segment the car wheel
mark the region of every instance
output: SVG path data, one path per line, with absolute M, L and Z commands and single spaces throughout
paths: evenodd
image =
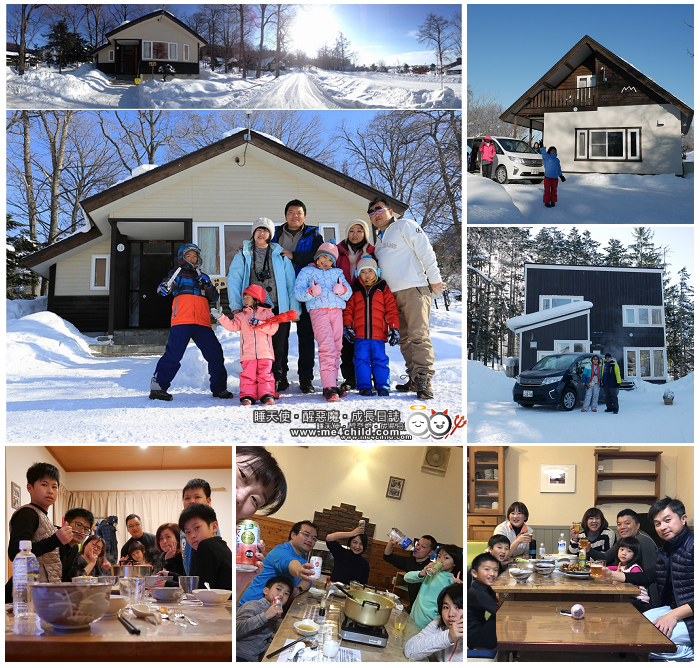
M 526 403 L 519 403 L 519 404 L 521 407 L 530 408 L 534 406 L 534 404 Z
M 573 410 L 577 402 L 577 396 L 575 390 L 572 388 L 567 388 L 562 395 L 561 406 L 564 410 L 569 411 Z
M 543 180 L 541 179 L 530 179 L 530 182 L 533 184 L 537 185 L 541 184 Z
M 501 165 L 496 170 L 496 179 L 499 184 L 504 185 L 508 183 L 508 178 L 507 169 Z

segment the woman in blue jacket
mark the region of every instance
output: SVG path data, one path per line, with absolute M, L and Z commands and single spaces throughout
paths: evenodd
M 273 311 L 275 315 L 290 310 L 300 311 L 300 305 L 294 294 L 295 272 L 292 262 L 282 254 L 282 245 L 270 242 L 275 233 L 274 223 L 268 218 L 262 217 L 253 222 L 251 239 L 244 242 L 242 250 L 235 255 L 230 265 L 227 276 L 227 288 L 230 309 L 234 313 L 243 310 L 242 295 L 243 290 L 250 285 L 259 285 L 265 289 L 274 306 Z M 291 323 L 280 323 L 277 332 L 271 337 L 275 359 L 272 367 L 276 388 L 283 375 L 282 362 L 287 356 L 288 335 Z

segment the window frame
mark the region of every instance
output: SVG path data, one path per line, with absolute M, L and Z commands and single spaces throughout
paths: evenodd
M 589 348 L 590 342 L 582 340 L 554 340 L 553 344 L 554 352 L 553 354 L 564 354 L 566 353 L 577 354 L 590 353 Z M 576 344 L 582 344 L 585 350 L 581 351 L 577 351 L 573 350 L 565 351 L 558 350 L 558 344 L 569 344 L 572 348 Z
M 110 279 L 110 254 L 93 254 L 91 257 L 90 280 L 90 291 L 109 291 Z M 96 285 L 95 279 L 96 279 L 96 260 L 106 260 L 105 279 L 105 286 Z
M 225 229 L 226 226 L 240 226 L 249 230 L 254 221 L 247 222 L 237 221 L 215 222 L 207 222 L 202 221 L 198 222 L 193 222 L 192 230 L 193 242 L 199 246 L 199 228 L 217 228 L 219 236 L 219 265 L 222 271 L 220 274 L 211 274 L 210 278 L 217 277 L 226 278 L 228 271 L 228 266 L 226 266 Z
M 539 295 L 539 311 L 548 310 L 555 307 L 549 306 L 547 309 L 543 308 L 543 299 L 549 299 L 551 304 L 551 299 L 571 299 L 570 303 L 584 301 L 584 296 L 560 295 Z
M 178 55 L 178 44 L 173 42 L 169 42 L 162 40 L 142 40 L 141 47 L 142 45 L 141 54 L 142 60 L 149 60 L 165 62 L 178 60 L 177 53 Z M 155 58 L 153 46 L 154 43 L 162 43 L 167 45 L 167 51 L 168 57 L 164 58 Z M 175 56 L 174 58 L 170 56 L 171 46 L 175 46 Z M 148 56 L 145 52 L 146 45 L 149 45 L 150 54 L 149 52 Z
M 642 327 L 665 328 L 665 310 L 663 305 L 622 305 L 622 321 L 623 327 Z M 646 324 L 641 324 L 639 316 L 641 310 L 648 310 L 649 322 Z M 653 311 L 658 309 L 661 313 L 661 323 L 657 324 L 653 324 Z M 626 319 L 626 310 L 631 309 L 634 311 L 634 323 L 628 323 Z
M 642 130 L 641 126 L 630 126 L 618 127 L 609 126 L 592 128 L 591 127 L 575 128 L 574 138 L 575 136 L 574 161 L 585 161 L 598 162 L 602 161 L 613 162 L 642 162 Z M 621 157 L 609 156 L 591 156 L 591 132 L 606 132 L 606 154 L 608 150 L 607 133 L 612 132 L 622 132 L 623 136 L 623 154 Z M 635 134 L 636 152 L 635 156 L 630 155 L 631 151 L 631 137 Z M 580 140 L 583 135 L 584 146 L 583 153 L 580 149 Z
M 339 244 L 343 240 L 338 238 L 340 233 L 339 228 L 339 223 L 333 223 L 327 222 L 329 223 L 318 223 L 316 224 L 323 238 L 323 228 L 333 228 L 335 236 L 329 238 L 335 238 L 335 245 Z M 324 236 L 324 243 L 326 240 Z
M 189 44 L 185 43 L 183 45 L 183 61 L 185 61 L 189 62 Z
M 642 346 L 638 347 L 632 346 L 623 348 L 624 366 L 625 379 L 632 378 L 642 380 L 663 380 L 668 378 L 668 373 L 667 350 L 665 346 Z M 641 376 L 641 351 L 649 351 L 650 357 L 651 371 L 656 372 L 654 360 L 654 351 L 663 351 L 664 375 L 657 375 Z M 631 377 L 628 373 L 628 367 L 627 356 L 629 351 L 634 351 L 636 355 L 635 371 L 637 375 Z
M 108 52 L 108 62 L 114 62 L 115 60 L 115 53 L 114 49 L 109 49 Z

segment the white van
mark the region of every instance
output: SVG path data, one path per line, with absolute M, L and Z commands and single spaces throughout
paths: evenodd
M 492 176 L 499 184 L 528 180 L 535 184 L 542 183 L 544 176 L 543 158 L 525 141 L 501 136 L 490 135 L 494 143 L 496 154 L 493 161 Z M 469 162 L 469 171 L 474 173 L 481 174 L 481 155 L 478 150 L 486 135 L 468 138 L 468 146 L 472 149 Z

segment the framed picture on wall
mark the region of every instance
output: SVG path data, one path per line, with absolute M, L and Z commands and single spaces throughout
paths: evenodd
M 21 489 L 19 485 L 11 481 L 11 501 L 13 509 L 19 509 L 21 506 Z
M 399 499 L 401 498 L 402 493 L 405 480 L 401 478 L 390 476 L 386 497 L 390 498 Z
M 553 464 L 551 465 L 541 464 L 540 491 L 543 492 L 566 493 L 574 493 L 576 480 L 576 465 L 569 465 Z

